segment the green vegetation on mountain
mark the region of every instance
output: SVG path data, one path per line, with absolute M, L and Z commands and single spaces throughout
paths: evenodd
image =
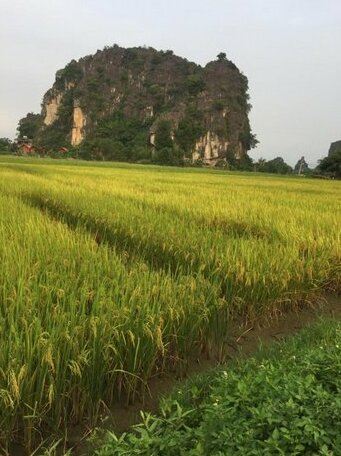
M 256 145 L 257 141 L 250 127 L 248 115 L 250 109 L 247 79 L 229 59 L 221 52 L 215 61 L 210 62 L 204 67 L 174 55 L 172 51 L 157 51 L 152 48 L 123 48 L 113 45 L 77 61 L 72 60 L 64 69 L 57 71 L 53 87 L 44 95 L 41 114 L 29 114 L 19 122 L 19 137 L 29 137 L 41 150 L 48 151 L 64 146 L 77 148 L 77 156 L 89 159 L 138 161 L 146 160 L 172 164 L 187 160 L 201 160 L 213 165 L 219 160 L 240 160 L 247 157 L 247 151 Z M 167 124 L 169 141 L 160 141 L 157 137 Z

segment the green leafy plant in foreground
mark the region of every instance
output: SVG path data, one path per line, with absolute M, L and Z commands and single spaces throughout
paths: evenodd
M 142 413 L 143 422 L 132 431 L 119 437 L 114 434 L 108 434 L 106 444 L 96 452 L 96 456 L 149 455 L 177 456 L 208 455 L 341 455 L 341 324 L 334 321 L 325 321 L 308 329 L 288 342 L 277 345 L 269 351 L 227 369 L 219 369 L 208 375 L 197 377 L 162 403 L 159 417 Z

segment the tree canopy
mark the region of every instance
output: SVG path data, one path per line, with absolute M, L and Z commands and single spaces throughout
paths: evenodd
M 24 118 L 20 119 L 17 129 L 18 133 L 18 137 L 21 139 L 25 137 L 31 139 L 35 137 L 41 125 L 41 115 L 39 114 L 34 114 L 33 112 L 29 112 Z

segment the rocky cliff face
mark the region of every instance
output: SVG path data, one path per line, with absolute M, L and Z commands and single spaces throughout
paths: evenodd
M 55 97 L 48 100 L 43 106 L 44 115 L 43 120 L 44 125 L 47 126 L 51 125 L 57 120 L 58 116 L 58 110 L 61 104 L 62 98 L 62 93 L 57 93 Z
M 200 159 L 209 164 L 214 164 L 220 159 L 226 159 L 230 156 L 240 160 L 255 143 L 255 137 L 251 132 L 248 116 L 249 108 L 247 79 L 223 53 L 215 60 L 203 67 L 174 55 L 171 51 L 159 52 L 151 48 L 136 48 L 124 49 L 116 45 L 79 60 L 70 62 L 65 68 L 57 72 L 53 87 L 45 94 L 42 105 L 41 124 L 33 140 L 47 147 L 70 145 L 86 149 L 94 158 L 135 159 L 134 150 L 149 150 L 152 155 L 165 146 L 176 150 L 177 155 L 196 160 Z M 160 137 L 168 134 L 170 141 Z
M 86 117 L 84 113 L 78 100 L 74 100 L 73 111 L 73 122 L 71 134 L 71 146 L 78 146 L 83 142 L 84 138 L 86 123 Z

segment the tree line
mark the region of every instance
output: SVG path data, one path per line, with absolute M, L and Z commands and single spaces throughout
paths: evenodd
M 171 166 L 206 166 L 202 160 L 191 160 L 180 147 L 175 145 L 170 137 L 170 125 L 166 122 L 161 122 L 155 136 L 155 146 L 152 148 L 145 145 L 143 135 L 135 135 L 137 130 L 141 132 L 141 125 L 135 125 L 133 121 L 128 127 L 118 116 L 115 125 L 115 133 L 119 140 L 112 141 L 112 127 L 101 137 L 90 138 L 80 147 L 60 151 L 52 150 L 47 151 L 37 149 L 34 154 L 42 156 L 48 155 L 57 158 L 76 158 L 90 160 L 126 161 L 142 163 L 152 163 Z M 339 147 L 335 147 L 327 156 L 321 159 L 316 168 L 310 169 L 303 156 L 299 159 L 294 167 L 289 166 L 281 156 L 267 161 L 262 157 L 256 161 L 246 155 L 239 159 L 236 158 L 233 152 L 228 152 L 226 158 L 217 160 L 215 164 L 216 168 L 232 170 L 247 171 L 287 175 L 291 174 L 326 177 L 331 178 L 341 178 L 341 141 Z M 0 154 L 18 154 L 18 142 L 5 138 L 0 138 Z M 19 132 L 18 139 L 22 141 L 27 136 L 22 133 L 30 133 L 30 131 L 21 131 L 19 124 Z M 107 125 L 103 124 L 102 128 L 105 133 Z

